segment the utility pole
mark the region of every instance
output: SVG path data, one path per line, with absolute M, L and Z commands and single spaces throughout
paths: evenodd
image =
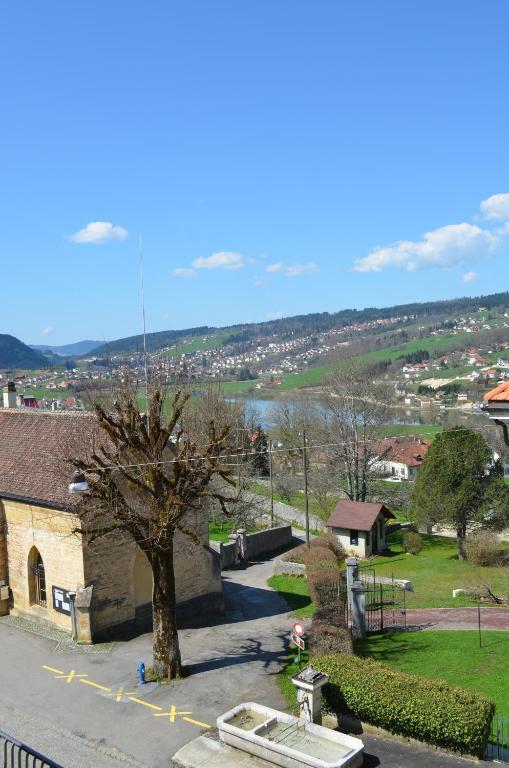
M 146 402 L 145 406 L 147 433 L 149 430 L 149 409 L 148 380 L 147 350 L 146 341 L 146 326 L 145 309 L 144 286 L 144 265 L 142 241 L 142 237 L 140 232 L 139 240 L 140 262 L 141 294 L 141 307 L 142 317 L 143 339 L 144 361 L 145 394 Z
M 303 457 L 304 484 L 305 504 L 305 516 L 306 542 L 308 547 L 310 547 L 309 513 L 308 496 L 308 486 L 307 463 L 307 457 L 306 434 L 304 429 L 302 434 L 303 438 L 303 445 L 302 449 Z
M 273 486 L 273 471 L 272 448 L 272 441 L 269 437 L 268 445 L 269 455 L 269 468 L 270 484 L 271 506 L 271 528 L 275 527 L 274 526 L 274 509 Z

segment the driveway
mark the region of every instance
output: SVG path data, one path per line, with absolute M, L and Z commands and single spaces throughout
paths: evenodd
M 439 630 L 478 630 L 478 610 L 475 606 L 468 608 L 447 608 L 425 609 L 406 609 L 406 624 L 408 629 Z M 487 630 L 498 630 L 509 631 L 509 608 L 501 607 L 481 607 L 481 628 Z

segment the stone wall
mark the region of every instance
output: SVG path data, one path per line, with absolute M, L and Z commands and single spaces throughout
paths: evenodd
M 4 499 L 0 501 L 5 516 L 7 552 L 8 578 L 11 595 L 11 612 L 15 615 L 26 616 L 53 624 L 67 631 L 71 631 L 71 617 L 53 609 L 52 586 L 75 592 L 77 585 L 84 586 L 84 570 L 81 538 L 74 533 L 75 520 L 69 513 L 16 501 Z M 29 567 L 29 559 L 34 553 L 33 547 L 36 547 L 41 556 L 45 571 L 47 603 L 46 607 L 34 604 L 29 589 L 31 574 Z
M 268 554 L 282 549 L 288 546 L 292 543 L 292 529 L 291 525 L 286 525 L 267 529 L 246 535 L 247 559 L 255 559 L 263 555 Z M 236 563 L 235 542 L 220 545 L 222 569 L 232 568 Z
M 6 541 L 6 522 L 2 504 L 0 500 L 0 588 L 4 585 L 8 584 L 7 544 Z M 4 615 L 8 612 L 9 600 L 3 597 L 3 593 L 5 590 L 0 591 L 0 616 Z

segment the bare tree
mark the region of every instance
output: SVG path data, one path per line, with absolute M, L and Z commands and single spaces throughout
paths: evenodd
M 323 429 L 331 445 L 330 449 L 331 462 L 337 471 L 339 480 L 349 498 L 356 501 L 365 501 L 368 495 L 370 481 L 378 476 L 377 462 L 381 457 L 381 426 L 387 421 L 390 403 L 393 395 L 391 386 L 384 380 L 376 380 L 376 368 L 345 360 L 329 378 L 326 385 L 327 391 L 324 401 Z
M 182 666 L 177 632 L 174 560 L 174 542 L 177 531 L 197 541 L 196 533 L 187 524 L 188 512 L 204 510 L 205 503 L 214 499 L 227 514 L 227 503 L 236 501 L 238 491 L 226 492 L 233 483 L 230 469 L 223 457 L 232 450 L 229 426 L 224 422 L 218 431 L 213 420 L 209 421 L 206 434 L 198 441 L 182 429 L 190 394 L 176 391 L 168 403 L 166 390 L 160 380 L 153 380 L 150 387 L 147 417 L 138 412 L 135 387 L 125 380 L 118 397 L 111 407 L 96 401 L 94 408 L 103 439 L 88 458 L 74 456 L 70 463 L 87 478 L 90 489 L 77 511 L 80 521 L 80 530 L 90 542 L 113 532 L 131 537 L 146 554 L 151 566 L 153 577 L 153 647 L 154 671 L 157 676 L 171 679 L 181 676 Z

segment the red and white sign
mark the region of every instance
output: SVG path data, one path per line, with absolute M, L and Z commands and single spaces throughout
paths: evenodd
M 292 643 L 301 650 L 305 650 L 305 643 L 304 639 L 294 633 L 292 633 Z
M 303 624 L 299 622 L 295 622 L 293 625 L 293 631 L 297 636 L 301 637 L 303 636 L 305 632 Z

